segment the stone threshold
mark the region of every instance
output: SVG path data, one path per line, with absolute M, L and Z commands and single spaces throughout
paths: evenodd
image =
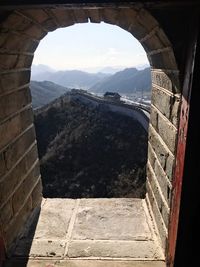
M 142 199 L 126 198 L 96 199 L 90 199 L 44 199 L 39 212 L 34 216 L 34 220 L 26 226 L 11 257 L 6 263 L 6 267 L 16 266 L 45 267 L 63 266 L 72 267 L 88 267 L 92 266 L 97 267 L 129 267 L 133 266 L 138 267 L 148 266 L 157 267 L 165 267 L 163 251 L 160 246 L 153 222 L 147 208 L 146 201 Z

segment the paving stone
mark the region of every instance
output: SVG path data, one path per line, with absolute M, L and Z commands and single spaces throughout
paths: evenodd
M 55 259 L 57 260 L 40 260 L 34 259 L 36 260 L 11 260 L 7 263 L 5 267 L 166 267 L 166 265 L 164 261 L 158 260 L 160 261 L 144 260 L 141 261 L 137 260 L 109 260 L 83 259 L 85 260 L 79 259 L 75 259 L 61 260 Z
M 50 240 L 36 240 L 30 241 L 32 240 L 27 240 L 22 244 L 16 248 L 15 255 L 15 256 L 20 257 L 20 256 L 23 257 L 26 255 L 30 257 L 62 257 L 64 254 L 66 243 L 66 241 L 64 240 L 52 240 L 48 239 Z
M 34 237 L 36 239 L 43 239 L 41 238 L 48 239 L 61 239 L 65 238 L 68 228 L 69 224 L 75 204 L 75 200 L 69 199 L 47 199 L 43 207 L 42 208 L 39 219 Z
M 150 229 L 148 225 L 145 213 L 141 199 L 130 199 L 82 199 L 80 203 L 75 223 L 72 239 L 77 240 L 91 239 L 100 240 L 146 240 L 151 239 L 151 234 Z
M 162 258 L 162 254 L 158 246 L 155 246 L 154 242 L 149 240 L 147 241 L 116 241 L 102 241 L 91 241 L 86 240 L 82 241 L 75 241 L 71 242 L 69 246 L 68 255 L 70 258 L 85 257 L 97 257 L 120 258 L 140 258 L 144 259 L 147 258 Z
M 122 198 L 120 199 L 82 199 L 78 200 L 68 199 L 44 199 L 40 209 L 36 210 L 35 214 L 26 226 L 24 232 L 18 241 L 17 246 L 13 255 L 7 262 L 5 267 L 54 267 L 58 266 L 63 267 L 132 267 L 164 267 L 164 255 L 154 233 L 154 228 L 148 212 L 145 200 L 141 199 Z M 27 260 L 23 262 L 26 257 Z

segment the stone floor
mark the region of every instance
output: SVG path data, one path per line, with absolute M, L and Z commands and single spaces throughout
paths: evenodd
M 54 267 L 52 266 L 83 267 L 130 267 L 134 266 L 141 267 L 145 266 L 158 267 L 164 267 L 164 256 L 157 240 L 152 221 L 147 208 L 145 200 L 140 199 L 123 198 L 119 199 L 44 199 L 40 212 L 31 225 L 25 229 L 23 235 L 18 242 L 16 249 L 10 260 L 7 262 L 6 266 Z

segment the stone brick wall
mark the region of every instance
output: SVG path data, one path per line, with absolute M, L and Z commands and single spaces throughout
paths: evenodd
M 27 44 L 23 42 L 23 47 L 21 47 L 22 42 L 20 33 L 18 36 L 19 44 L 13 35 L 1 25 L 0 46 L 0 82 L 0 171 L 0 221 L 4 243 L 7 250 L 11 248 L 13 242 L 19 234 L 23 225 L 35 207 L 39 205 L 42 197 L 41 190 L 41 185 L 39 165 L 33 120 L 33 114 L 31 104 L 31 96 L 29 87 L 30 77 L 30 67 L 32 60 L 32 55 L 24 55 L 22 51 Z
M 151 113 L 149 129 L 148 163 L 147 164 L 147 200 L 150 204 L 158 229 L 160 235 L 163 248 L 165 248 L 166 242 L 168 235 L 168 229 L 170 208 L 172 191 L 173 172 L 175 163 L 176 147 L 178 127 L 178 122 L 180 102 L 180 95 L 178 77 L 178 72 L 175 70 L 152 69 L 152 98 Z
M 141 5 L 137 5 L 133 8 L 86 8 L 81 9 L 53 8 L 27 9 L 11 11 L 0 24 L 0 137 L 0 207 L 1 211 L 0 222 L 4 241 L 7 251 L 19 233 L 25 222 L 36 206 L 40 204 L 41 198 L 41 184 L 33 120 L 29 86 L 30 78 L 30 69 L 34 53 L 41 39 L 50 31 L 78 23 L 91 21 L 97 23 L 102 21 L 119 26 L 128 31 L 140 41 L 147 53 L 152 69 L 152 107 L 149 130 L 149 151 L 147 171 L 147 201 L 154 217 L 164 249 L 168 233 L 168 227 L 174 163 L 176 151 L 176 144 L 180 98 L 179 76 L 172 46 L 159 24 Z

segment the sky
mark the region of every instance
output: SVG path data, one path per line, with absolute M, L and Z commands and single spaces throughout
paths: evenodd
M 54 32 L 50 32 L 40 43 L 35 53 L 33 64 L 35 65 L 42 64 L 47 65 L 56 70 L 67 70 L 76 69 L 88 71 L 94 71 L 108 66 L 117 68 L 124 67 L 134 67 L 149 64 L 145 51 L 139 42 L 128 32 L 117 26 L 108 24 L 102 22 L 101 24 L 91 23 L 86 23 L 76 24 L 72 26 L 58 29 Z

